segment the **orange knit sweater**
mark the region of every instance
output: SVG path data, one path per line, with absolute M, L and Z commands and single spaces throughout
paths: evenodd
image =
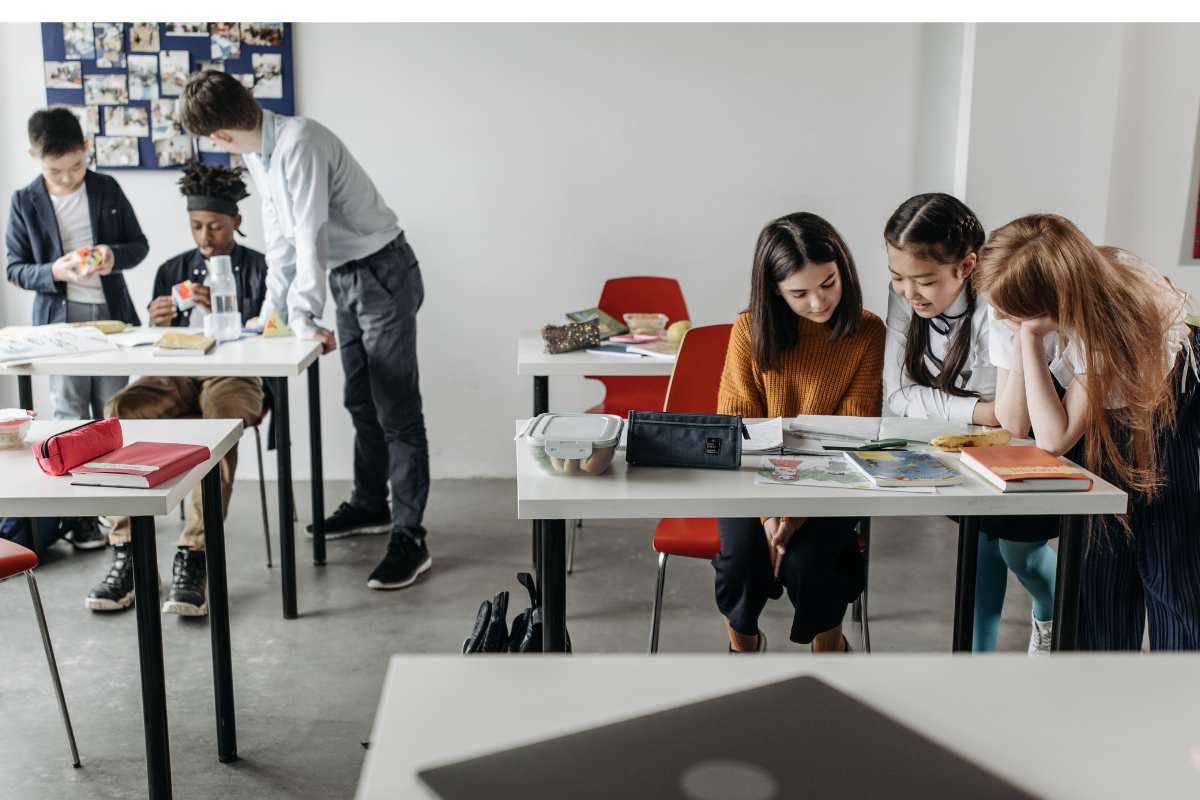
M 744 417 L 792 417 L 803 414 L 861 416 L 881 415 L 885 327 L 879 317 L 864 309 L 856 334 L 834 343 L 828 342 L 830 333 L 822 324 L 800 319 L 800 337 L 796 346 L 781 354 L 781 370 L 762 372 L 756 365 L 753 357 L 748 312 L 740 315 L 732 330 L 718 397 L 718 413 L 740 415 Z

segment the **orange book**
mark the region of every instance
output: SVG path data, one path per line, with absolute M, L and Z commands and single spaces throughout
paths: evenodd
M 1080 469 L 1067 463 L 1039 448 L 1028 446 L 996 446 L 992 447 L 962 447 L 960 462 L 1004 492 L 1052 492 L 1091 491 L 1093 480 Z

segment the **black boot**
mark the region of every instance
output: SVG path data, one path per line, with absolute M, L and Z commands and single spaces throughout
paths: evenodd
M 131 545 L 127 543 L 115 543 L 113 547 L 113 564 L 103 581 L 95 586 L 85 600 L 86 608 L 96 611 L 112 611 L 121 610 L 134 604 L 134 587 Z
M 188 616 L 205 616 L 207 612 L 206 598 L 207 580 L 205 553 L 180 546 L 177 551 L 173 566 L 173 579 L 171 591 L 162 609 L 163 613 L 171 613 Z

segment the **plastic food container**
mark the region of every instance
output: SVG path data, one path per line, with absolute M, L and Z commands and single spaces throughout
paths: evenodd
M 622 316 L 631 334 L 658 336 L 662 336 L 669 320 L 666 315 L 659 313 L 627 313 Z
M 600 475 L 611 464 L 619 443 L 624 420 L 615 415 L 543 413 L 530 421 L 517 437 L 525 439 L 528 444 L 530 455 L 544 473 L 551 475 Z
M 0 450 L 12 450 L 24 447 L 27 434 L 31 426 L 32 418 L 23 411 L 14 409 L 5 409 L 0 412 Z

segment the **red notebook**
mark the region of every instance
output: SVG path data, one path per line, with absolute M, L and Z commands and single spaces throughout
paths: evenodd
M 993 447 L 962 447 L 960 462 L 1004 492 L 1054 492 L 1091 491 L 1093 480 L 1078 468 L 1068 464 L 1037 447 L 1025 446 L 997 446 Z
M 87 462 L 71 470 L 72 484 L 129 488 L 151 488 L 210 459 L 210 449 L 204 446 L 154 442 L 137 442 Z

